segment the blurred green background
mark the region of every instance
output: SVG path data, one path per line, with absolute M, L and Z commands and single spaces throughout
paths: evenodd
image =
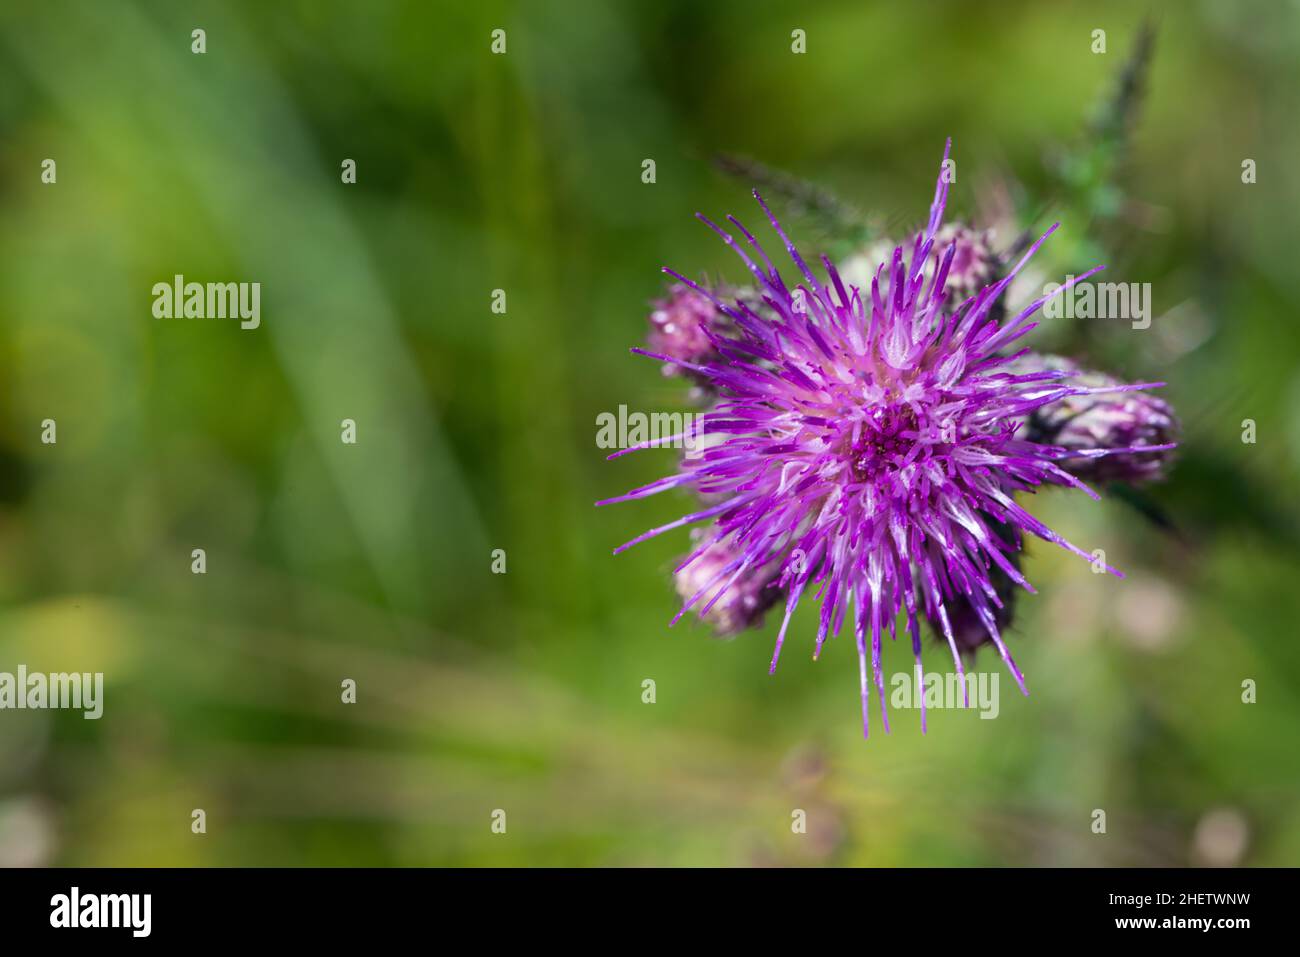
M 0 41 L 0 669 L 104 671 L 105 714 L 0 711 L 0 864 L 145 865 L 1300 864 L 1300 531 L 1295 496 L 1300 470 L 1300 275 L 1294 267 L 1300 188 L 1300 8 L 1275 2 L 927 4 L 761 3 L 106 2 L 5 4 Z M 1082 352 L 1119 375 L 1163 379 L 1187 426 L 1178 470 L 1149 496 L 1177 529 L 1166 533 L 1123 501 L 1049 492 L 1031 504 L 1052 526 L 1130 573 L 1123 583 L 1036 542 L 1025 565 L 1040 594 L 1025 598 L 1009 641 L 1032 691 L 1022 699 L 1004 676 L 998 720 L 958 711 L 893 713 L 894 734 L 860 737 L 855 648 L 842 636 L 812 663 L 813 603 L 796 616 L 778 674 L 766 674 L 776 624 L 724 643 L 693 622 L 666 629 L 676 605 L 668 574 L 688 537 L 671 533 L 614 558 L 612 547 L 686 511 L 683 496 L 595 509 L 591 504 L 672 470 L 671 451 L 605 461 L 593 438 L 600 411 L 686 409 L 681 388 L 627 348 L 640 343 L 664 266 L 742 281 L 737 261 L 691 214 L 758 219 L 745 183 L 718 174 L 711 157 L 736 152 L 824 184 L 894 229 L 923 220 L 946 135 L 959 165 L 951 212 L 975 218 L 1009 208 L 1022 226 L 1065 222 L 1039 262 L 1047 280 L 1105 257 L 1112 279 L 1152 283 L 1157 319 L 1144 333 L 1117 322 L 1045 329 L 1036 344 Z M 262 326 L 152 318 L 151 286 L 179 272 L 194 281 L 261 281 Z M 1147 12 L 1158 30 L 1147 90 L 1125 154 L 1095 155 L 1086 122 L 1114 85 Z M 808 253 L 818 250 L 819 225 L 778 204 Z M 889 672 L 909 669 L 910 647 L 887 647 Z M 1094 163 L 1112 163 L 1116 188 L 1095 189 Z M 489 53 L 492 29 L 507 30 L 507 54 Z M 357 445 L 340 443 L 341 419 L 357 421 Z M 191 809 L 207 811 L 207 834 L 191 834 Z M 58 444 L 40 443 L 44 418 L 57 420 Z M 1241 183 L 1242 159 L 1257 160 L 1258 183 Z M 43 159 L 57 160 L 57 184 L 40 183 Z M 190 574 L 191 549 L 202 547 L 208 573 Z M 792 810 L 808 812 L 808 834 L 791 833 Z M 339 182 L 344 158 L 357 161 L 357 184 Z M 357 704 L 339 701 L 344 678 L 358 682 Z M 207 53 L 190 53 L 192 29 L 206 30 Z M 1241 443 L 1244 418 L 1257 421 L 1258 443 Z M 1258 703 L 1241 703 L 1243 680 L 1258 682 Z M 790 52 L 794 28 L 806 30 L 807 54 Z M 508 293 L 506 315 L 489 310 L 495 288 Z M 1091 52 L 1093 29 L 1107 30 L 1107 53 Z M 644 158 L 657 161 L 657 183 L 641 183 Z M 1093 809 L 1107 811 L 1107 834 L 1092 833 Z M 493 810 L 507 811 L 507 833 L 491 832 Z

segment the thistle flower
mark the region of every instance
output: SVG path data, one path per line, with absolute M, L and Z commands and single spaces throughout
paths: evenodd
M 1170 405 L 1155 395 L 1140 390 L 1121 393 L 1072 395 L 1033 411 L 1026 419 L 1026 435 L 1038 442 L 1058 446 L 1079 454 L 1063 461 L 1063 466 L 1078 478 L 1095 483 L 1124 482 L 1136 484 L 1164 478 L 1172 459 L 1173 443 L 1180 426 Z M 1065 372 L 1069 383 L 1102 388 L 1120 381 L 1103 373 L 1085 370 L 1066 358 L 1030 353 L 1015 363 L 1020 370 L 1053 369 Z M 1104 448 L 1110 453 L 1103 457 L 1093 457 L 1084 450 Z
M 699 522 L 712 522 L 679 572 L 721 545 L 727 554 L 677 612 L 674 622 L 708 595 L 713 605 L 753 572 L 779 562 L 779 584 L 787 597 L 770 669 L 775 671 L 792 614 L 809 589 L 821 606 L 815 653 L 849 618 L 857 645 L 864 735 L 868 734 L 870 689 L 874 678 L 884 730 L 889 731 L 881 657 L 883 632 L 896 637 L 897 617 L 904 613 L 917 665 L 921 667 L 920 615 L 939 622 L 959 676 L 965 673 L 949 611 L 966 601 L 1023 692 L 1025 683 L 997 627 L 997 573 L 1032 591 L 1010 555 L 1013 549 L 997 527 L 1033 534 L 1091 562 L 1091 556 L 1030 515 L 1015 496 L 1054 483 L 1097 495 L 1057 463 L 1071 454 L 1107 455 L 1107 449 L 1067 450 L 1016 434 L 1025 416 L 1062 398 L 1151 387 L 1070 385 L 1059 370 L 1009 373 L 1010 348 L 1036 325 L 1032 319 L 1046 295 L 1003 323 L 991 315 L 1004 290 L 1054 230 L 1050 228 L 1005 275 L 954 310 L 945 308 L 945 284 L 958 250 L 949 243 L 932 278 L 923 275 L 939 235 L 949 185 L 940 175 L 925 230 L 876 268 L 869 290 L 846 286 L 833 264 L 823 256 L 829 282 L 818 279 L 755 191 L 755 196 L 803 280 L 792 290 L 749 230 L 728 216 L 738 236 L 700 216 L 737 253 L 757 284 L 766 307 L 763 316 L 742 298 L 728 304 L 671 270 L 664 270 L 707 297 L 734 323 L 734 337 L 708 332 L 718 358 L 695 364 L 640 348 L 632 351 L 684 367 L 718 391 L 719 401 L 700 421 L 715 443 L 683 460 L 675 473 L 600 504 L 643 498 L 670 488 L 691 488 L 705 498 L 701 508 L 619 546 L 615 553 L 668 530 Z

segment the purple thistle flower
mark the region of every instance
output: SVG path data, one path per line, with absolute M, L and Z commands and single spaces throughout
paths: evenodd
M 1036 326 L 1031 317 L 1049 297 L 1041 297 L 1005 323 L 992 314 L 999 297 L 1054 229 L 1053 225 L 1003 277 L 951 309 L 944 307 L 944 288 L 958 248 L 950 243 L 931 278 L 923 275 L 939 234 L 949 184 L 940 175 L 926 229 L 877 268 L 868 291 L 846 285 L 825 256 L 829 286 L 815 276 L 756 192 L 756 198 L 803 280 L 792 290 L 749 230 L 728 216 L 739 237 L 700 216 L 738 255 L 756 282 L 764 309 L 740 298 L 730 305 L 671 270 L 664 271 L 709 298 L 734 325 L 734 337 L 708 331 L 718 358 L 694 365 L 640 348 L 631 351 L 685 367 L 720 394 L 718 403 L 701 418 L 706 447 L 682 460 L 678 472 L 600 504 L 640 499 L 670 488 L 691 488 L 703 497 L 702 507 L 616 548 L 616 553 L 665 531 L 698 522 L 713 522 L 679 572 L 721 545 L 727 551 L 672 621 L 708 597 L 707 609 L 754 572 L 779 561 L 785 609 L 770 668 L 774 672 L 793 612 L 808 590 L 821 605 L 815 652 L 849 620 L 857 643 L 864 735 L 868 734 L 870 688 L 874 677 L 884 729 L 889 731 L 881 656 L 883 632 L 896 637 L 898 615 L 904 613 L 918 671 L 921 667 L 920 616 L 939 622 L 959 676 L 965 673 L 950 611 L 966 602 L 1024 692 L 1024 680 L 1002 639 L 997 619 L 997 574 L 1032 592 L 1013 556 L 1020 533 L 1029 532 L 1090 561 L 1092 557 L 1037 520 L 1016 501 L 1016 494 L 1054 483 L 1094 493 L 1057 463 L 1071 455 L 1106 455 L 1107 449 L 1070 450 L 1029 440 L 1018 433 L 1026 415 L 1066 397 L 1151 387 L 1066 385 L 1065 373 L 1051 369 L 1013 375 L 1006 366 L 1028 350 L 1007 351 Z

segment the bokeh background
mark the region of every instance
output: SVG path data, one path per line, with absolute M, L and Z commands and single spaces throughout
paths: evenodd
M 1300 275 L 1294 267 L 1300 188 L 1300 8 L 1277 2 L 918 4 L 348 2 L 47 2 L 0 11 L 0 670 L 104 671 L 105 714 L 0 711 L 0 865 L 1039 865 L 1300 864 L 1300 533 L 1295 494 L 1300 473 Z M 842 637 L 812 663 L 812 603 L 797 616 L 777 675 L 766 674 L 776 624 L 724 643 L 694 623 L 665 627 L 676 607 L 668 572 L 688 538 L 669 534 L 614 558 L 612 547 L 685 510 L 672 495 L 601 510 L 591 505 L 671 470 L 671 451 L 606 461 L 594 438 L 601 411 L 687 409 L 681 388 L 627 348 L 641 342 L 662 266 L 740 280 L 739 265 L 692 213 L 755 215 L 745 180 L 718 172 L 717 153 L 741 154 L 831 188 L 878 230 L 907 229 L 925 216 L 945 136 L 959 164 L 951 210 L 1013 228 L 1065 222 L 1039 262 L 1044 280 L 1106 260 L 1110 279 L 1152 283 L 1156 320 L 1141 333 L 1117 323 L 1047 323 L 1037 345 L 1074 352 L 1127 377 L 1164 379 L 1187 427 L 1174 478 L 1142 499 L 1045 493 L 1033 510 L 1130 574 L 1122 583 L 1039 543 L 1025 563 L 1041 594 L 1023 600 L 1010 642 L 1032 690 L 1024 699 L 1003 679 L 1000 717 L 934 710 L 923 738 L 916 712 L 895 712 L 893 735 L 860 736 L 855 648 Z M 194 281 L 261 281 L 263 325 L 153 319 L 150 288 L 179 272 Z M 1148 14 L 1157 36 L 1131 130 L 1115 132 L 1105 111 Z M 827 234 L 817 217 L 777 204 L 810 252 Z M 909 669 L 910 647 L 887 648 L 889 672 Z M 492 29 L 507 30 L 507 54 L 489 53 Z M 357 421 L 357 445 L 340 443 L 341 419 Z M 807 810 L 809 834 L 791 833 L 792 810 Z M 57 160 L 57 184 L 40 183 L 42 159 Z M 190 53 L 192 29 L 206 29 L 207 54 Z M 57 445 L 39 441 L 44 418 L 57 420 Z M 339 181 L 344 158 L 357 161 L 357 185 Z M 207 811 L 207 834 L 191 834 L 193 808 Z M 195 547 L 207 550 L 207 574 L 190 572 Z M 507 290 L 507 314 L 489 311 L 495 288 Z M 794 28 L 807 31 L 807 54 L 790 52 Z M 358 682 L 357 704 L 339 700 L 345 678 Z M 1257 161 L 1258 183 L 1241 183 L 1244 158 Z M 1092 833 L 1093 809 L 1107 811 L 1107 834 Z M 507 834 L 491 832 L 493 810 L 507 811 Z M 1092 53 L 1092 30 L 1106 30 L 1107 53 Z

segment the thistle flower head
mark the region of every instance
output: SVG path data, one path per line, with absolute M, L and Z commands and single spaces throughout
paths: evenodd
M 708 297 L 734 326 L 734 336 L 707 332 L 717 358 L 690 366 L 673 356 L 637 348 L 632 351 L 684 366 L 718 392 L 718 403 L 700 419 L 710 444 L 682 461 L 677 472 L 607 502 L 641 498 L 671 488 L 690 488 L 702 496 L 703 506 L 620 547 L 693 522 L 712 522 L 682 569 L 713 555 L 706 579 L 685 602 L 677 618 L 704 600 L 714 604 L 761 568 L 779 564 L 778 583 L 787 597 L 770 669 L 775 670 L 792 614 L 806 593 L 821 603 L 816 650 L 848 622 L 857 644 L 864 733 L 868 732 L 870 688 L 874 682 L 887 732 L 881 638 L 902 615 L 920 668 L 920 616 L 938 621 L 959 675 L 964 669 L 949 610 L 967 604 L 1023 690 L 1023 679 L 999 633 L 996 575 L 1029 589 L 1014 556 L 1021 532 L 1028 532 L 1091 561 L 1090 556 L 1026 512 L 1015 496 L 1053 483 L 1092 492 L 1058 463 L 1073 452 L 1020 435 L 1025 416 L 1069 396 L 1138 387 L 1069 385 L 1055 369 L 1015 374 L 1007 369 L 1045 296 L 1003 322 L 993 309 L 1013 278 L 1056 227 L 1049 229 L 1005 275 L 954 308 L 946 304 L 945 284 L 959 250 L 956 242 L 937 248 L 949 184 L 941 174 L 925 229 L 875 268 L 869 287 L 846 286 L 833 264 L 823 256 L 827 279 L 818 279 L 756 192 L 758 202 L 794 264 L 796 285 L 790 286 L 751 232 L 730 216 L 731 232 L 700 216 L 735 251 L 755 281 L 763 307 L 741 298 L 729 304 L 668 269 L 669 274 Z M 928 279 L 925 267 L 938 252 L 938 265 Z

